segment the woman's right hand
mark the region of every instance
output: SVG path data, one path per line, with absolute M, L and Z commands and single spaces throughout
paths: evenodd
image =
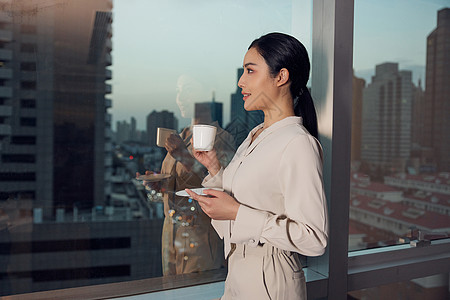
M 207 168 L 211 176 L 215 176 L 220 170 L 221 169 L 221 165 L 217 157 L 217 154 L 215 149 L 213 149 L 209 151 L 200 151 L 193 148 L 192 151 L 194 158 Z

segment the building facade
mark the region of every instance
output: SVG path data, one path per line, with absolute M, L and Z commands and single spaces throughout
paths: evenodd
M 438 171 L 446 171 L 450 170 L 450 136 L 447 129 L 450 128 L 450 103 L 449 99 L 450 91 L 450 67 L 450 8 L 446 8 L 438 11 L 437 22 L 437 26 L 430 34 L 427 38 L 426 84 L 426 103 L 422 110 L 425 115 L 424 122 L 425 131 L 423 145 L 432 149 L 434 158 Z
M 388 172 L 403 171 L 410 156 L 411 144 L 411 133 L 412 91 L 413 93 L 412 74 L 410 71 L 398 71 L 398 63 L 385 63 L 376 66 L 376 75 L 372 77 L 372 81 L 363 92 L 362 131 L 361 159 L 373 168 L 377 168 L 383 173 Z
M 3 198 L 8 197 L 32 200 L 33 208 L 42 209 L 45 217 L 51 218 L 56 207 L 70 210 L 75 206 L 87 208 L 104 203 L 108 197 L 108 175 L 111 171 L 111 117 L 108 111 L 112 100 L 105 98 L 111 91 L 111 86 L 105 82 L 112 78 L 108 66 L 112 65 L 111 55 L 112 45 L 111 40 L 112 2 L 107 0 L 60 2 L 48 6 L 48 1 L 10 2 L 1 13 L 2 37 L 0 56 L 4 57 L 0 74 L 0 97 L 2 105 L 1 143 L 0 186 Z

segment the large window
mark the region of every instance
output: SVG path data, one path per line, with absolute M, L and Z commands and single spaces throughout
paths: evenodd
M 220 296 L 226 271 L 221 262 L 211 270 L 180 275 L 163 276 L 164 271 L 187 267 L 198 249 L 205 246 L 200 229 L 194 223 L 196 207 L 187 199 L 168 207 L 167 195 L 178 191 L 172 180 L 160 175 L 146 188 L 135 177 L 135 172 L 164 171 L 165 149 L 157 146 L 157 127 L 165 127 L 183 134 L 197 118 L 206 118 L 222 130 L 236 146 L 261 116 L 243 113 L 236 84 L 245 51 L 253 39 L 271 30 L 291 33 L 304 42 L 312 58 L 311 91 L 318 111 L 320 136 L 325 155 L 324 179 L 330 211 L 330 239 L 326 255 L 306 261 L 308 292 L 310 299 L 374 299 L 391 296 L 395 298 L 447 299 L 450 259 L 449 226 L 448 110 L 449 80 L 448 4 L 446 0 L 422 1 L 353 1 L 341 0 L 287 1 L 242 1 L 52 0 L 20 1 L 0 0 L 0 296 L 47 291 L 30 295 L 43 298 L 110 298 L 159 291 L 149 297 L 209 299 Z M 171 242 L 178 255 L 170 268 L 170 253 L 163 252 Z M 164 231 L 164 219 L 169 223 L 169 231 Z
M 430 246 L 432 240 L 448 238 L 450 231 L 450 172 L 449 155 L 450 137 L 448 133 L 449 125 L 450 102 L 448 97 L 450 78 L 447 66 L 450 62 L 450 9 L 444 7 L 444 1 L 425 2 L 421 1 L 355 1 L 353 81 L 351 162 L 349 228 L 349 251 L 353 251 L 397 245 L 408 245 L 412 247 Z M 446 299 L 448 295 L 448 273 L 388 284 L 352 292 L 352 297 L 356 299 L 385 299 L 387 294 L 396 299 Z
M 449 76 L 446 65 L 450 64 L 449 49 L 450 36 L 449 31 L 450 10 L 437 2 L 425 3 L 418 1 L 389 4 L 389 11 L 384 4 L 358 0 L 355 4 L 355 38 L 353 94 L 352 154 L 349 249 L 354 250 L 406 243 L 416 239 L 429 240 L 448 237 L 450 230 L 450 189 L 449 138 L 447 133 L 449 129 L 448 115 L 450 107 L 447 95 Z M 381 19 L 374 16 L 381 13 L 385 16 Z
M 353 82 L 352 162 L 351 175 L 350 224 L 349 249 L 353 250 L 405 243 L 415 239 L 428 240 L 447 237 L 450 232 L 450 176 L 449 151 L 450 139 L 448 134 L 450 105 L 447 94 L 450 77 L 446 67 L 450 62 L 449 34 L 450 10 L 437 2 L 424 3 L 420 1 L 390 3 L 387 11 L 386 3 L 373 3 L 358 0 L 355 5 L 354 77 Z M 384 14 L 382 19 L 375 16 Z
M 0 237 L 0 296 L 56 289 L 125 281 L 204 271 L 225 270 L 221 243 L 198 206 L 186 197 L 174 197 L 175 192 L 186 187 L 199 187 L 206 171 L 196 166 L 188 172 L 177 172 L 183 166 L 169 156 L 164 147 L 159 147 L 157 127 L 172 129 L 188 143 L 191 124 L 199 122 L 213 124 L 220 132 L 217 137 L 226 163 L 250 129 L 262 121 L 261 113 L 245 113 L 237 82 L 241 74 L 243 57 L 251 41 L 267 32 L 276 31 L 294 34 L 311 52 L 311 1 L 289 0 L 275 2 L 259 1 L 171 1 L 81 0 L 4 1 L 0 2 Z M 168 174 L 157 177 L 147 188 L 134 177 L 146 171 Z

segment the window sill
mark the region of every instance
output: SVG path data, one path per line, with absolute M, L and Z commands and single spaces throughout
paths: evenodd
M 389 246 L 389 247 L 350 252 L 348 258 L 348 291 L 352 291 L 367 288 L 374 287 L 389 283 L 409 280 L 437 274 L 446 273 L 450 272 L 450 239 L 432 241 L 431 245 L 422 247 L 412 247 L 408 245 Z
M 199 273 L 186 274 L 123 282 L 88 286 L 31 293 L 15 295 L 4 297 L 8 300 L 36 300 L 69 299 L 73 300 L 104 299 L 109 299 L 123 297 L 127 297 L 127 299 L 139 298 L 140 295 L 159 292 L 162 293 L 176 289 L 180 289 L 207 284 L 215 283 L 224 281 L 227 273 L 226 269 L 216 270 Z M 304 270 L 307 282 L 308 294 L 321 297 L 326 296 L 327 277 L 315 272 L 311 269 L 305 268 Z
M 8 300 L 50 300 L 69 299 L 73 300 L 108 299 L 119 297 L 139 295 L 143 294 L 192 286 L 215 282 L 224 281 L 226 274 L 226 269 L 207 271 L 197 274 L 195 273 L 161 277 L 115 283 L 88 286 L 31 293 L 14 295 L 5 297 Z

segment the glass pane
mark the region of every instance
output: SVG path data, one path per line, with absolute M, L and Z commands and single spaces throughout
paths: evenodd
M 261 121 L 260 113 L 247 113 L 243 110 L 241 90 L 236 86 L 244 55 L 251 41 L 265 33 L 275 31 L 290 33 L 298 38 L 310 49 L 311 39 L 311 1 L 300 0 L 266 1 L 195 1 L 115 0 L 81 0 L 42 0 L 24 1 L 0 0 L 0 295 L 5 295 L 138 279 L 224 268 L 222 247 L 205 216 L 198 214 L 200 208 L 183 196 L 169 203 L 164 200 L 187 184 L 191 187 L 199 187 L 205 170 L 197 169 L 176 179 L 162 175 L 181 167 L 176 161 L 164 161 L 167 154 L 165 148 L 158 146 L 157 127 L 172 129 L 189 142 L 189 128 L 194 118 L 217 125 L 222 135 L 215 139 L 223 144 L 223 159 L 228 161 L 250 129 Z M 147 188 L 134 175 L 147 170 L 156 172 Z
M 355 1 L 354 77 L 353 86 L 352 150 L 349 249 L 354 250 L 401 243 L 428 244 L 429 240 L 448 237 L 450 228 L 450 141 L 450 103 L 449 99 L 450 73 L 450 9 L 445 7 L 447 1 L 376 1 Z
M 380 299 L 393 300 L 409 299 L 410 300 L 446 300 L 450 298 L 449 287 L 449 274 L 441 274 L 415 279 L 409 281 L 399 282 L 372 288 L 349 292 L 347 300 L 376 300 Z

